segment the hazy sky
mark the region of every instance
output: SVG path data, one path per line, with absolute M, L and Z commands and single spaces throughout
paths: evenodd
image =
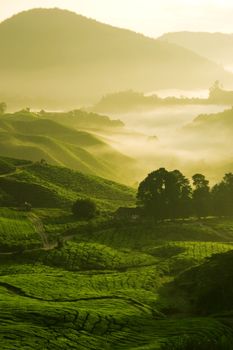
M 203 31 L 208 31 L 212 32 L 217 31 L 233 33 L 233 0 L 0 0 L 0 21 L 11 16 L 16 13 L 26 9 L 37 7 L 56 7 L 65 8 L 109 24 L 132 29 L 150 36 L 157 36 L 165 32 L 182 30 Z

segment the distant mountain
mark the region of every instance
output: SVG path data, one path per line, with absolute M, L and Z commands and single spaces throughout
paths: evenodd
M 37 114 L 24 111 L 11 114 L 0 116 L 0 156 L 39 161 L 44 158 L 48 163 L 55 165 L 62 165 L 89 174 L 96 175 L 122 182 L 128 183 L 135 180 L 129 175 L 134 167 L 134 161 L 130 158 L 123 155 L 111 147 L 98 137 L 91 133 L 84 131 L 80 131 L 68 126 L 59 123 L 53 120 L 42 118 Z
M 160 39 L 164 42 L 176 44 L 188 49 L 219 64 L 226 66 L 232 67 L 233 71 L 233 34 L 214 33 L 200 32 L 176 32 L 172 33 L 168 33 L 164 35 Z
M 205 174 L 212 184 L 216 183 L 222 178 L 225 173 L 233 172 L 233 159 L 232 155 L 233 139 L 232 137 L 233 133 L 233 109 L 229 108 L 222 112 L 205 114 L 201 114 L 195 118 L 192 122 L 188 122 L 179 132 L 178 144 L 180 139 L 184 146 L 185 144 L 185 151 L 190 152 L 189 160 L 192 160 L 189 164 L 190 168 L 193 160 L 195 165 L 192 169 L 192 173 L 199 172 Z M 196 161 L 197 157 L 200 159 Z
M 1 49 L 0 62 L 0 100 L 4 100 L 13 106 L 53 107 L 57 109 L 67 107 L 75 107 L 81 104 L 94 102 L 107 93 L 132 89 L 138 91 L 152 91 L 159 88 L 201 88 L 210 86 L 217 79 L 226 84 L 233 82 L 233 76 L 214 63 L 188 50 L 161 40 L 155 40 L 127 30 L 112 27 L 78 15 L 68 11 L 56 9 L 35 9 L 17 15 L 5 21 L 0 24 L 0 45 Z
M 233 128 L 233 108 L 231 108 L 219 113 L 209 114 L 204 114 L 200 115 L 194 119 L 194 121 L 187 127 L 191 130 L 197 130 L 200 132 L 206 133 L 207 131 L 214 134 L 215 133 L 218 138 L 226 138 L 226 135 L 232 136 Z M 232 141 L 232 139 L 228 140 L 225 141 L 227 142 Z

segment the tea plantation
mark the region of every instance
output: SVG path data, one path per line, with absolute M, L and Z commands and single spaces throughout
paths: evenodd
M 20 168 L 16 163 L 14 172 L 2 177 L 2 190 L 13 200 L 10 206 L 3 203 L 0 212 L 0 350 L 26 349 L 31 350 L 43 349 L 54 350 L 72 349 L 113 350 L 228 350 L 232 349 L 233 335 L 232 271 L 227 267 L 233 264 L 233 220 L 210 218 L 201 221 L 193 219 L 182 221 L 157 223 L 120 220 L 114 218 L 113 212 L 122 202 L 133 205 L 134 191 L 126 187 L 102 179 L 84 175 L 64 168 L 33 164 Z M 78 195 L 94 198 L 98 205 L 99 215 L 88 222 L 77 220 L 71 213 L 71 205 Z M 35 201 L 31 211 L 23 209 L 21 203 L 27 197 L 21 197 L 21 201 L 6 185 L 7 180 L 22 191 L 23 196 L 29 196 L 28 189 L 37 188 L 40 195 Z M 46 191 L 51 205 L 44 206 Z

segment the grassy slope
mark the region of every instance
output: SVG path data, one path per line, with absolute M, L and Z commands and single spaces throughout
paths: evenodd
M 70 208 L 71 204 L 79 197 L 89 197 L 96 201 L 100 209 L 114 209 L 124 204 L 132 205 L 134 202 L 134 190 L 127 187 L 108 180 L 74 171 L 67 168 L 39 164 L 39 162 L 23 168 L 21 168 L 9 177 L 5 176 L 0 178 L 0 188 L 2 193 L 9 198 L 11 205 L 21 205 L 26 201 L 30 202 L 35 207 Z M 4 195 L 2 195 L 2 204 L 4 204 Z
M 86 175 L 64 168 L 38 164 L 32 164 L 17 169 L 15 175 L 1 178 L 2 182 L 10 182 L 17 185 L 12 193 L 20 193 L 20 187 L 24 195 L 30 193 L 34 199 L 41 200 L 41 189 L 46 189 L 47 197 L 43 200 L 54 205 L 53 209 L 46 208 L 34 209 L 32 213 L 26 213 L 4 208 L 0 209 L 1 248 L 7 245 L 12 254 L 0 254 L 0 341 L 2 350 L 22 349 L 35 350 L 44 348 L 50 350 L 69 349 L 150 350 L 154 349 L 169 350 L 224 350 L 229 348 L 233 340 L 233 331 L 230 326 L 231 316 L 229 312 L 227 323 L 225 316 L 213 317 L 210 311 L 207 316 L 197 317 L 196 312 L 189 307 L 188 297 L 177 297 L 176 290 L 169 294 L 174 277 L 178 292 L 183 286 L 183 280 L 187 286 L 195 282 L 196 296 L 199 292 L 199 285 L 194 281 L 205 281 L 205 274 L 209 275 L 211 289 L 215 280 L 213 275 L 219 275 L 229 262 L 215 266 L 216 259 L 201 265 L 205 258 L 217 253 L 230 251 L 227 256 L 232 256 L 233 246 L 233 224 L 231 219 L 208 219 L 203 221 L 167 222 L 159 224 L 143 223 L 115 222 L 106 218 L 98 218 L 88 223 L 76 221 L 65 208 L 59 209 L 62 203 L 66 206 L 73 197 L 79 195 L 90 196 L 96 200 L 101 208 L 110 208 L 133 203 L 134 193 L 131 189 L 104 179 Z M 58 236 L 70 240 L 59 245 L 45 245 L 45 241 L 51 242 L 58 241 Z M 230 280 L 231 273 L 227 275 L 222 273 L 223 280 Z M 38 198 L 32 190 L 38 188 Z M 9 164 L 15 164 L 14 160 L 8 160 Z M 176 276 L 186 270 L 180 278 Z M 199 266 L 189 270 L 185 269 Z
M 29 248 L 37 247 L 41 246 L 41 240 L 33 224 L 30 220 L 30 217 L 25 213 L 5 208 L 0 208 L 0 251 L 9 251 L 16 250 L 23 247 L 25 248 Z
M 26 112 L 19 112 L 14 114 L 0 117 L 0 155 L 10 157 L 26 159 L 37 161 L 43 158 L 50 163 L 56 165 L 62 165 L 87 173 L 126 182 L 130 170 L 133 166 L 133 161 L 112 148 L 95 136 L 88 132 L 75 130 L 74 128 L 62 125 L 54 120 L 39 118 L 37 114 Z

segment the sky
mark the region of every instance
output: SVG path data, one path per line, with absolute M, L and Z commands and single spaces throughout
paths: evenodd
M 166 32 L 179 31 L 185 30 L 192 31 L 224 32 L 233 33 L 233 0 L 0 0 L 0 21 L 10 17 L 17 13 L 31 8 L 42 7 L 57 7 L 70 10 L 105 23 L 120 27 L 131 29 L 152 37 L 156 37 Z

